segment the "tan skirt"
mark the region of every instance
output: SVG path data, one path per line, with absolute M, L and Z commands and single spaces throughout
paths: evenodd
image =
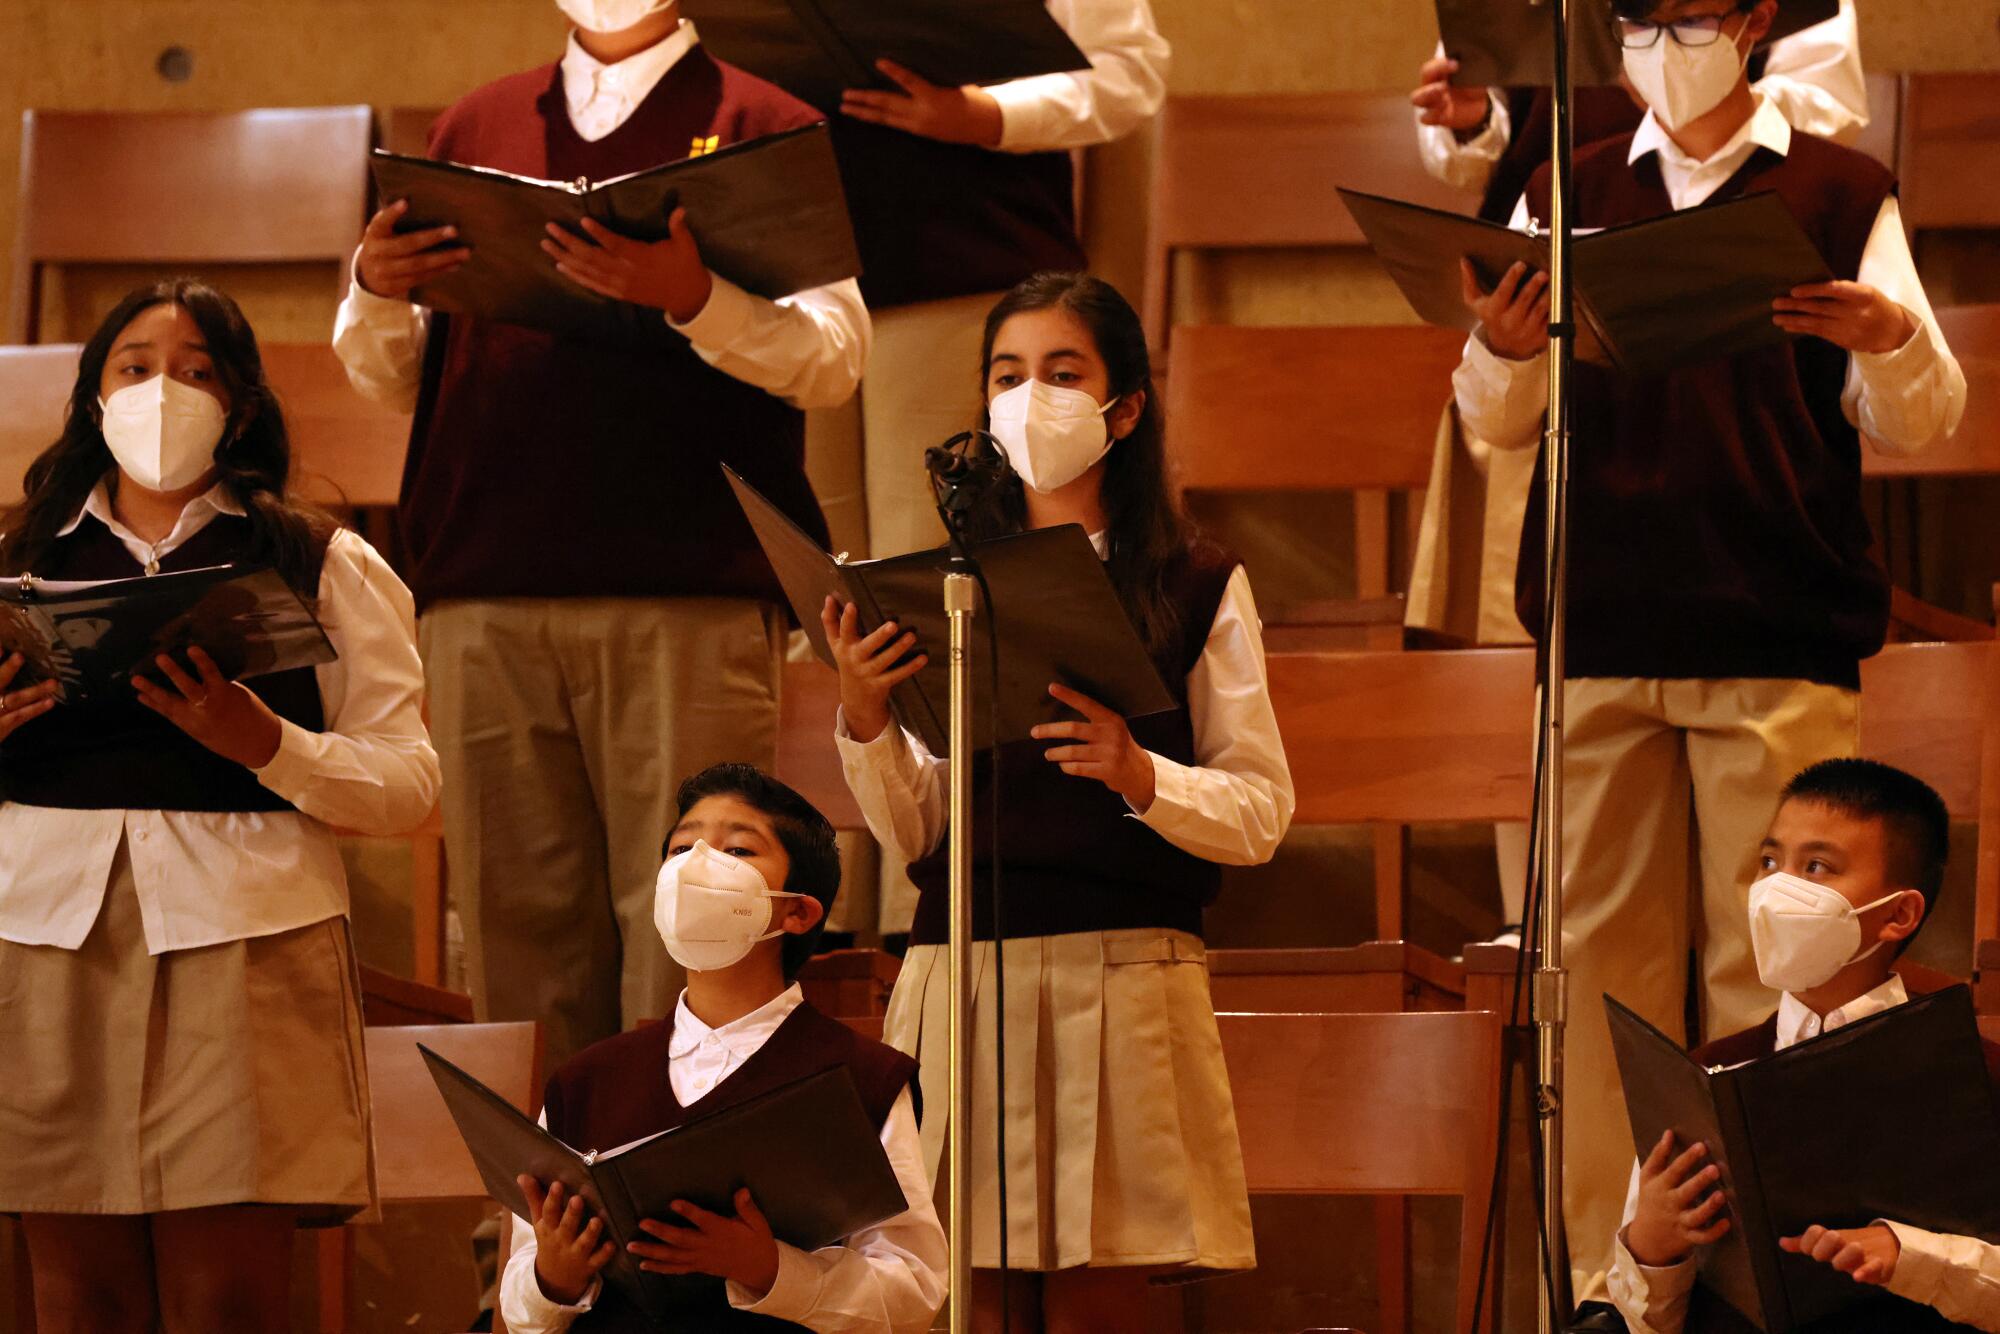
M 356 967 L 344 917 L 264 937 L 149 955 L 128 858 L 121 847 L 99 918 L 78 950 L 0 942 L 0 1202 L 0 1213 L 142 1214 L 249 1202 L 300 1206 L 308 1225 L 336 1222 L 374 1205 L 374 1164 Z
M 1240 1146 L 1200 938 L 1163 928 L 1019 938 L 1005 942 L 1005 1088 L 1009 1267 L 1052 1271 L 1087 1265 L 1236 1270 L 1255 1266 L 1251 1221 Z M 922 1140 L 932 1181 L 941 1179 L 949 1117 L 949 964 L 944 946 L 912 947 L 890 1000 L 884 1038 L 919 1060 L 924 1109 Z M 984 941 L 974 946 L 973 1264 L 999 1266 L 993 949 Z

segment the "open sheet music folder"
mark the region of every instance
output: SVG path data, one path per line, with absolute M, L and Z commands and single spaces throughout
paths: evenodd
M 1031 727 L 1074 716 L 1047 692 L 1052 681 L 1066 684 L 1129 718 L 1171 710 L 1177 705 L 1133 627 L 1092 543 L 1079 525 L 1038 529 L 971 545 L 994 598 L 974 619 L 974 726 L 979 748 L 988 746 L 990 678 L 987 634 L 997 629 L 999 640 L 998 745 L 1028 740 Z M 819 616 L 826 596 L 856 604 L 863 633 L 891 619 L 917 635 L 917 651 L 928 653 L 928 666 L 891 693 L 894 718 L 941 759 L 949 753 L 949 628 L 941 597 L 950 552 L 942 548 L 879 560 L 852 562 L 833 557 L 725 464 L 727 475 L 799 621 L 822 662 L 833 665 Z
M 678 1199 L 726 1216 L 735 1216 L 734 1191 L 747 1187 L 779 1240 L 811 1252 L 903 1212 L 909 1205 L 847 1069 L 833 1067 L 669 1131 L 601 1152 L 578 1153 L 463 1070 L 421 1045 L 419 1049 L 492 1197 L 523 1219 L 529 1206 L 515 1179 L 526 1173 L 546 1185 L 557 1180 L 584 1200 L 617 1250 L 603 1276 L 664 1328 L 675 1309 L 722 1279 L 643 1273 L 625 1243 L 645 1239 L 639 1220 L 679 1221 L 669 1206 Z
M 185 663 L 186 649 L 200 646 L 230 681 L 331 662 L 338 656 L 321 625 L 292 587 L 274 569 L 258 565 L 223 565 L 165 574 L 101 581 L 55 582 L 23 576 L 0 579 L 0 657 L 19 651 L 25 664 L 11 688 L 57 679 L 59 700 L 70 704 L 96 699 L 131 703 L 133 674 L 160 681 L 155 658 L 164 652 Z
M 682 0 L 682 12 L 697 25 L 702 41 L 722 59 L 770 81 L 824 111 L 837 112 L 845 88 L 897 90 L 874 66 L 885 57 L 943 87 L 984 84 L 1091 68 L 1089 61 L 1041 0 Z
M 1835 1228 L 1865 1226 L 1880 1217 L 1939 1232 L 2000 1240 L 2000 1124 L 1968 987 L 1958 986 L 1906 1003 L 1737 1067 L 1706 1068 L 1614 998 L 1603 997 L 1637 1154 L 1642 1160 L 1668 1129 L 1682 1148 L 1700 1140 L 1719 1169 L 1732 1228 L 1700 1257 L 1700 1283 L 1769 1334 L 1783 1334 L 1863 1302 L 1894 1300 L 1815 1261 L 1780 1251 L 1778 1242 L 1816 1223 Z
M 1762 192 L 1612 228 L 1576 234 L 1571 251 L 1578 358 L 1634 376 L 1659 374 L 1680 365 L 1722 358 L 1787 341 L 1792 337 L 1773 322 L 1772 302 L 1800 284 L 1829 280 L 1832 272 L 1778 195 Z M 1343 188 L 1339 192 L 1375 252 L 1420 318 L 1431 324 L 1470 332 L 1478 322 L 1463 300 L 1459 261 L 1469 257 L 1483 285 L 1490 290 L 1516 261 L 1546 271 L 1551 243 L 1548 233 L 1524 232 L 1475 218 Z
M 1551 0 L 1434 0 L 1442 46 L 1461 66 L 1451 82 L 1461 87 L 1532 88 L 1554 85 L 1554 5 Z M 1571 0 L 1569 41 L 1571 79 L 1574 86 L 1600 86 L 1618 83 L 1622 68 L 1622 56 L 1609 0 Z M 1838 15 L 1840 0 L 1782 0 L 1765 46 Z
M 673 210 L 686 207 L 689 226 L 708 268 L 756 295 L 774 299 L 858 275 L 861 267 L 827 126 L 819 122 L 606 181 L 557 182 L 375 150 L 371 162 L 380 198 L 409 200 L 399 232 L 453 223 L 471 254 L 462 266 L 421 286 L 411 296 L 420 305 L 566 333 L 626 337 L 640 324 L 657 329 L 664 312 L 606 298 L 561 275 L 540 245 L 551 221 L 581 236 L 580 219 L 589 217 L 623 236 L 649 241 L 665 239 Z

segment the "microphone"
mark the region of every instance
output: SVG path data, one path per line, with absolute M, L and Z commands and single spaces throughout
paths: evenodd
M 946 441 L 925 451 L 925 464 L 939 508 L 949 515 L 962 515 L 973 507 L 987 488 L 999 479 L 1006 464 L 996 440 L 986 431 L 973 430 L 959 433 Z

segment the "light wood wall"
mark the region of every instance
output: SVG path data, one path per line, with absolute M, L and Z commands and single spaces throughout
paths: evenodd
M 210 109 L 351 102 L 438 105 L 482 81 L 550 57 L 557 50 L 563 23 L 549 0 L 5 0 L 0 10 L 0 186 L 0 267 L 11 262 L 14 208 L 19 113 L 28 107 Z M 1427 0 L 1153 0 L 1160 23 L 1176 48 L 1172 87 L 1185 92 L 1308 91 L 1403 87 L 1436 34 Z M 2000 68 L 2000 31 L 1992 0 L 1861 0 L 1865 55 L 1871 66 L 1887 69 Z M 1368 273 L 1268 258 L 1221 270 L 1244 319 L 1401 318 Z M 1145 144 L 1135 140 L 1097 156 L 1091 216 L 1094 250 L 1108 275 L 1136 290 L 1144 207 Z M 331 286 L 322 275 L 303 274 L 250 285 L 252 312 L 274 337 L 304 336 L 330 315 Z M 169 84 L 155 70 L 161 52 L 177 45 L 193 55 L 192 77 Z M 56 296 L 69 313 L 82 317 L 101 297 L 93 286 Z M 102 275 L 103 286 L 124 281 L 124 275 Z

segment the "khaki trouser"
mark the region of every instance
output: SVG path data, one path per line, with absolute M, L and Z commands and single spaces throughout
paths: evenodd
M 874 311 L 874 339 L 869 367 L 861 391 L 864 469 L 870 556 L 881 558 L 939 546 L 945 541 L 923 460 L 925 450 L 978 425 L 983 401 L 980 350 L 984 320 L 1000 294 L 985 293 Z M 916 890 L 892 854 L 885 854 L 880 878 L 877 920 L 884 933 L 908 932 L 915 911 Z
M 550 1068 L 590 1043 L 670 1012 L 685 975 L 669 957 L 653 926 L 654 886 L 679 782 L 715 762 L 740 760 L 769 770 L 775 758 L 783 624 L 773 606 L 745 598 L 601 599 L 454 600 L 428 610 L 419 623 L 435 742 L 443 767 L 443 820 L 450 888 L 465 930 L 471 989 L 482 1019 L 542 1021 Z
M 1635 1154 L 1601 999 L 1608 992 L 1669 1035 L 1682 1032 L 1689 949 L 1696 951 L 1704 1035 L 1709 1040 L 1758 1023 L 1774 1009 L 1778 997 L 1758 981 L 1747 921 L 1747 889 L 1783 784 L 1816 760 L 1855 753 L 1858 703 L 1854 692 L 1797 680 L 1678 680 L 1583 678 L 1566 684 L 1564 856 L 1566 964 L 1570 973 L 1565 1055 L 1566 1223 L 1578 1294 L 1608 1268 Z

